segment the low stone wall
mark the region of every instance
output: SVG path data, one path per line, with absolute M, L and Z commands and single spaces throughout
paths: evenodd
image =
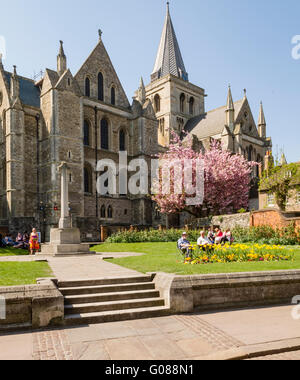
M 285 304 L 291 303 L 293 297 L 300 294 L 300 270 L 286 271 L 262 272 L 205 275 L 185 276 L 177 276 L 170 274 L 158 273 L 154 280 L 163 297 L 165 297 L 167 306 L 170 307 L 172 313 L 188 313 L 196 311 L 210 311 L 231 308 L 266 305 Z
M 211 226 L 219 226 L 223 230 L 228 228 L 232 229 L 236 227 L 244 227 L 246 228 L 250 226 L 250 221 L 251 213 L 247 213 L 216 216 L 209 218 L 203 218 L 191 220 L 187 225 L 190 229 L 196 229 L 207 228 Z
M 46 279 L 48 280 L 40 280 L 37 285 L 33 285 L 9 287 L 0 287 L 0 297 L 5 297 L 6 311 L 6 319 L 0 320 L 0 330 L 7 328 L 10 326 L 23 325 L 27 325 L 33 328 L 38 328 L 62 324 L 64 317 L 64 298 L 57 288 L 53 281 Z

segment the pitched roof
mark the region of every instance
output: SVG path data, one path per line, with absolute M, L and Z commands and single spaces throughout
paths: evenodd
M 207 112 L 207 113 L 193 118 L 188 121 L 185 127 L 185 131 L 191 133 L 195 135 L 200 139 L 202 139 L 217 135 L 223 132 L 225 125 L 225 113 L 227 106 L 224 106 L 217 109 Z M 240 111 L 244 101 L 244 99 L 234 102 L 235 116 L 236 118 Z
M 21 102 L 25 105 L 34 106 L 32 107 L 40 108 L 40 91 L 38 87 L 36 87 L 34 81 L 30 79 L 18 76 L 19 83 L 20 87 L 20 96 Z M 5 71 L 5 75 L 8 86 L 9 90 L 10 88 L 11 83 L 11 78 L 12 74 L 9 72 Z
M 188 81 L 188 77 L 183 60 L 174 28 L 171 18 L 169 10 L 169 2 L 167 5 L 167 13 L 163 30 L 159 47 L 155 64 L 152 74 L 153 80 L 158 79 L 170 74 L 178 77 Z

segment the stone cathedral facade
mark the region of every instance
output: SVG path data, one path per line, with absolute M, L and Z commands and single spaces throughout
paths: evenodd
M 101 31 L 96 47 L 75 75 L 69 71 L 62 41 L 60 45 L 56 70 L 46 69 L 43 78 L 37 82 L 19 75 L 15 66 L 12 72 L 6 71 L 0 58 L 0 230 L 13 232 L 29 230 L 36 225 L 42 232 L 43 239 L 48 240 L 50 229 L 58 224 L 60 205 L 60 176 L 57 169 L 61 162 L 66 161 L 69 167 L 70 209 L 73 222 L 81 229 L 83 240 L 99 240 L 99 225 L 105 225 L 115 228 L 132 225 L 148 226 L 162 223 L 163 219 L 149 197 L 120 194 L 112 196 L 98 196 L 96 190 L 97 174 L 95 169 L 97 160 L 107 158 L 119 163 L 119 151 L 128 151 L 128 159 L 143 158 L 150 162 L 151 157 L 169 146 L 172 130 L 179 134 L 185 130 L 193 135 L 195 149 L 208 149 L 212 138 L 220 140 L 226 148 L 236 153 L 244 154 L 250 160 L 261 162 L 271 147 L 271 141 L 266 134 L 266 123 L 262 106 L 260 112 L 258 125 L 254 120 L 246 95 L 241 100 L 234 102 L 229 87 L 226 105 L 210 112 L 205 111 L 205 90 L 190 82 L 179 47 L 168 6 L 166 18 L 157 56 L 149 85 L 145 86 L 142 80 L 133 100 L 130 104 L 104 45 Z

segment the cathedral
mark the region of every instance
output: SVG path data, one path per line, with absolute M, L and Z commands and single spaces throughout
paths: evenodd
M 12 71 L 6 71 L 0 57 L 0 232 L 25 232 L 36 226 L 41 232 L 43 241 L 49 241 L 50 228 L 57 227 L 60 214 L 60 175 L 58 169 L 61 162 L 67 162 L 70 169 L 68 174 L 70 203 L 69 207 L 73 225 L 80 228 L 83 240 L 98 241 L 100 226 L 109 226 L 111 231 L 132 225 L 149 226 L 163 224 L 164 219 L 148 196 L 124 194 L 101 196 L 96 192 L 96 185 L 99 174 L 96 170 L 97 162 L 102 159 L 109 159 L 119 163 L 119 151 L 128 151 L 128 159 L 142 158 L 149 162 L 154 155 L 165 150 L 170 143 L 171 135 L 173 131 L 183 136 L 184 130 L 192 135 L 195 149 L 209 149 L 212 138 L 221 141 L 225 149 L 241 154 L 251 161 L 262 162 L 272 146 L 271 139 L 266 136 L 266 123 L 262 104 L 257 125 L 245 94 L 242 100 L 234 101 L 229 87 L 226 105 L 210 112 L 205 109 L 205 90 L 190 82 L 172 22 L 168 3 L 165 22 L 153 71 L 146 87 L 142 78 L 131 105 L 127 97 L 103 43 L 101 30 L 97 45 L 75 75 L 69 70 L 62 40 L 60 44 L 56 70 L 46 69 L 41 80 L 36 81 L 20 76 L 15 65 Z M 256 208 L 257 197 L 255 193 L 250 208 Z

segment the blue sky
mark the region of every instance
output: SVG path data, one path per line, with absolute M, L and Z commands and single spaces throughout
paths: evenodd
M 256 121 L 258 117 L 259 103 L 263 100 L 268 126 L 268 134 L 273 137 L 274 153 L 284 150 L 289 161 L 300 161 L 299 147 L 300 129 L 299 116 L 300 60 L 293 60 L 291 53 L 293 46 L 291 42 L 293 36 L 300 35 L 300 0 L 211 0 L 207 1 L 191 0 L 170 0 L 171 15 L 189 76 L 191 82 L 205 88 L 208 95 L 206 105 L 207 110 L 226 104 L 227 86 L 231 83 L 234 99 L 237 100 L 243 96 L 243 89 L 247 88 L 248 96 Z M 64 41 L 65 49 L 71 71 L 75 74 L 97 43 L 99 27 L 103 30 L 103 40 L 121 81 L 130 100 L 138 86 L 140 75 L 148 84 L 153 67 L 165 16 L 166 1 L 160 0 L 84 0 L 52 0 L 48 2 L 40 0 L 1 0 L 1 13 L 0 36 L 5 37 L 7 54 L 4 64 L 6 69 L 11 70 L 12 65 L 16 64 L 20 75 L 32 77 L 34 73 L 46 67 L 55 68 L 60 38 Z

